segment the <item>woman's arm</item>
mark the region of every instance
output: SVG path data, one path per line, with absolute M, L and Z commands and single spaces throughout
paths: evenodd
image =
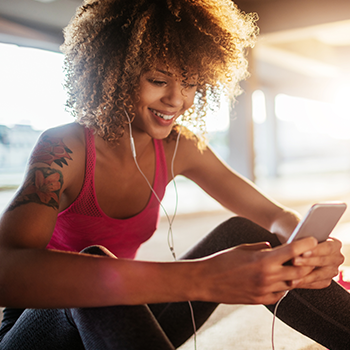
M 310 266 L 291 267 L 282 266 L 282 262 L 287 261 L 313 249 L 316 243 L 314 239 L 307 239 L 273 249 L 264 244 L 237 247 L 199 260 L 164 263 L 144 262 L 55 251 L 45 249 L 51 237 L 59 210 L 63 210 L 78 194 L 80 187 L 76 185 L 81 182 L 80 175 L 83 168 L 78 159 L 83 163 L 85 158 L 77 144 L 77 140 L 66 130 L 63 132 L 50 132 L 43 135 L 33 153 L 24 183 L 0 220 L 0 306 L 40 308 L 77 307 L 89 307 L 122 304 L 137 304 L 192 300 L 212 301 L 232 303 L 261 303 L 270 304 L 277 301 L 282 295 L 281 291 L 292 288 L 285 281 L 300 280 L 309 274 Z M 48 142 L 56 143 L 57 139 L 65 145 L 52 149 L 59 162 L 54 162 L 43 157 Z
M 300 215 L 296 212 L 282 205 L 261 192 L 253 183 L 236 172 L 225 164 L 208 148 L 202 152 L 197 149 L 191 140 L 187 140 L 182 138 L 180 143 L 177 161 L 175 162 L 177 174 L 182 174 L 195 182 L 205 191 L 225 207 L 240 216 L 248 218 L 271 232 L 276 233 L 282 242 L 286 241 L 300 219 Z
M 286 267 L 280 268 L 280 261 L 286 261 L 310 249 L 315 243 L 311 240 L 272 250 L 265 244 L 242 246 L 199 260 L 164 263 L 144 262 L 46 250 L 45 248 L 50 239 L 58 211 L 57 203 L 50 201 L 54 196 L 55 185 L 51 190 L 45 191 L 47 197 L 26 202 L 25 195 L 30 195 L 28 190 L 35 182 L 29 171 L 24 185 L 0 220 L 0 305 L 6 306 L 40 308 L 108 306 L 109 305 L 154 303 L 174 301 L 197 300 L 233 303 L 271 303 L 277 301 L 281 295 L 280 291 L 288 288 L 284 281 L 299 279 L 310 271 L 304 267 L 296 268 Z M 63 178 L 66 172 L 61 171 Z M 48 203 L 40 203 L 49 199 Z
M 189 280 L 181 275 L 188 275 L 189 269 L 183 267 L 191 262 L 176 265 L 176 272 L 172 273 L 173 265 L 136 262 L 81 254 L 47 250 L 46 247 L 50 240 L 56 223 L 58 213 L 68 207 L 78 194 L 84 177 L 85 161 L 85 150 L 83 129 L 77 125 L 71 125 L 45 132 L 40 138 L 29 160 L 24 182 L 0 219 L 0 305 L 4 306 L 41 308 L 99 306 L 118 304 L 135 304 L 154 301 L 187 300 L 188 288 L 171 288 L 174 279 L 168 276 L 176 275 L 177 282 L 181 287 L 181 281 Z
M 238 174 L 219 160 L 212 151 L 208 148 L 201 152 L 194 146 L 193 141 L 182 139 L 182 144 L 179 148 L 179 154 L 177 166 L 177 171 L 195 182 L 204 190 L 224 206 L 236 214 L 247 218 L 276 234 L 282 244 L 286 241 L 300 220 L 300 214 L 276 202 L 264 194 L 251 182 Z M 317 267 L 307 277 L 299 282 L 299 287 L 306 288 L 323 288 L 330 284 L 332 278 L 337 275 L 338 267 L 345 260 L 340 251 L 341 243 L 335 239 L 329 239 L 328 241 L 318 245 L 306 255 L 299 257 L 296 261 L 299 266 Z

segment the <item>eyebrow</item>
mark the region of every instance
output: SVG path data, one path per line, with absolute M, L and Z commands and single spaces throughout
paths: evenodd
M 171 77 L 176 76 L 176 74 L 170 73 L 170 72 L 158 69 L 155 70 L 163 74 L 167 75 Z
M 156 71 L 166 75 L 170 77 L 178 77 L 178 76 L 177 74 L 166 71 L 160 69 L 156 69 Z

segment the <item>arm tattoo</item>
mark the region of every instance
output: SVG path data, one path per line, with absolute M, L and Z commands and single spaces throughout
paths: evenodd
M 38 143 L 34 149 L 29 164 L 33 164 L 38 162 L 48 164 L 50 167 L 53 162 L 62 167 L 63 167 L 62 163 L 68 166 L 68 164 L 65 158 L 72 160 L 70 154 L 73 152 L 63 143 L 63 139 L 52 137 L 44 136 Z
M 21 205 L 29 203 L 36 203 L 45 205 L 57 209 L 59 208 L 59 193 L 63 183 L 63 175 L 59 170 L 48 168 L 33 168 L 28 173 L 27 179 L 22 187 L 17 194 L 13 202 L 10 206 L 8 210 L 12 210 Z

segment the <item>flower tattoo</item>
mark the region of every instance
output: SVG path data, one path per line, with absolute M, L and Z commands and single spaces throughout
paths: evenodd
M 53 162 L 62 167 L 63 167 L 62 163 L 68 165 L 66 159 L 72 160 L 70 155 L 72 152 L 63 142 L 63 140 L 59 138 L 44 136 L 38 143 L 34 150 L 30 160 L 30 164 L 38 163 L 44 163 L 50 166 Z
M 27 179 L 22 188 L 18 193 L 13 204 L 8 208 L 11 210 L 21 205 L 29 203 L 36 203 L 46 205 L 55 209 L 58 209 L 59 205 L 59 192 L 62 187 L 63 183 L 63 176 L 61 172 L 55 169 L 45 168 L 34 168 L 29 171 Z

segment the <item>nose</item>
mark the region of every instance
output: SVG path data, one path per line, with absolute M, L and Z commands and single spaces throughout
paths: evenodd
M 161 101 L 169 106 L 176 108 L 182 107 L 186 98 L 185 92 L 183 87 L 180 82 L 176 82 L 167 87 L 166 92 Z

